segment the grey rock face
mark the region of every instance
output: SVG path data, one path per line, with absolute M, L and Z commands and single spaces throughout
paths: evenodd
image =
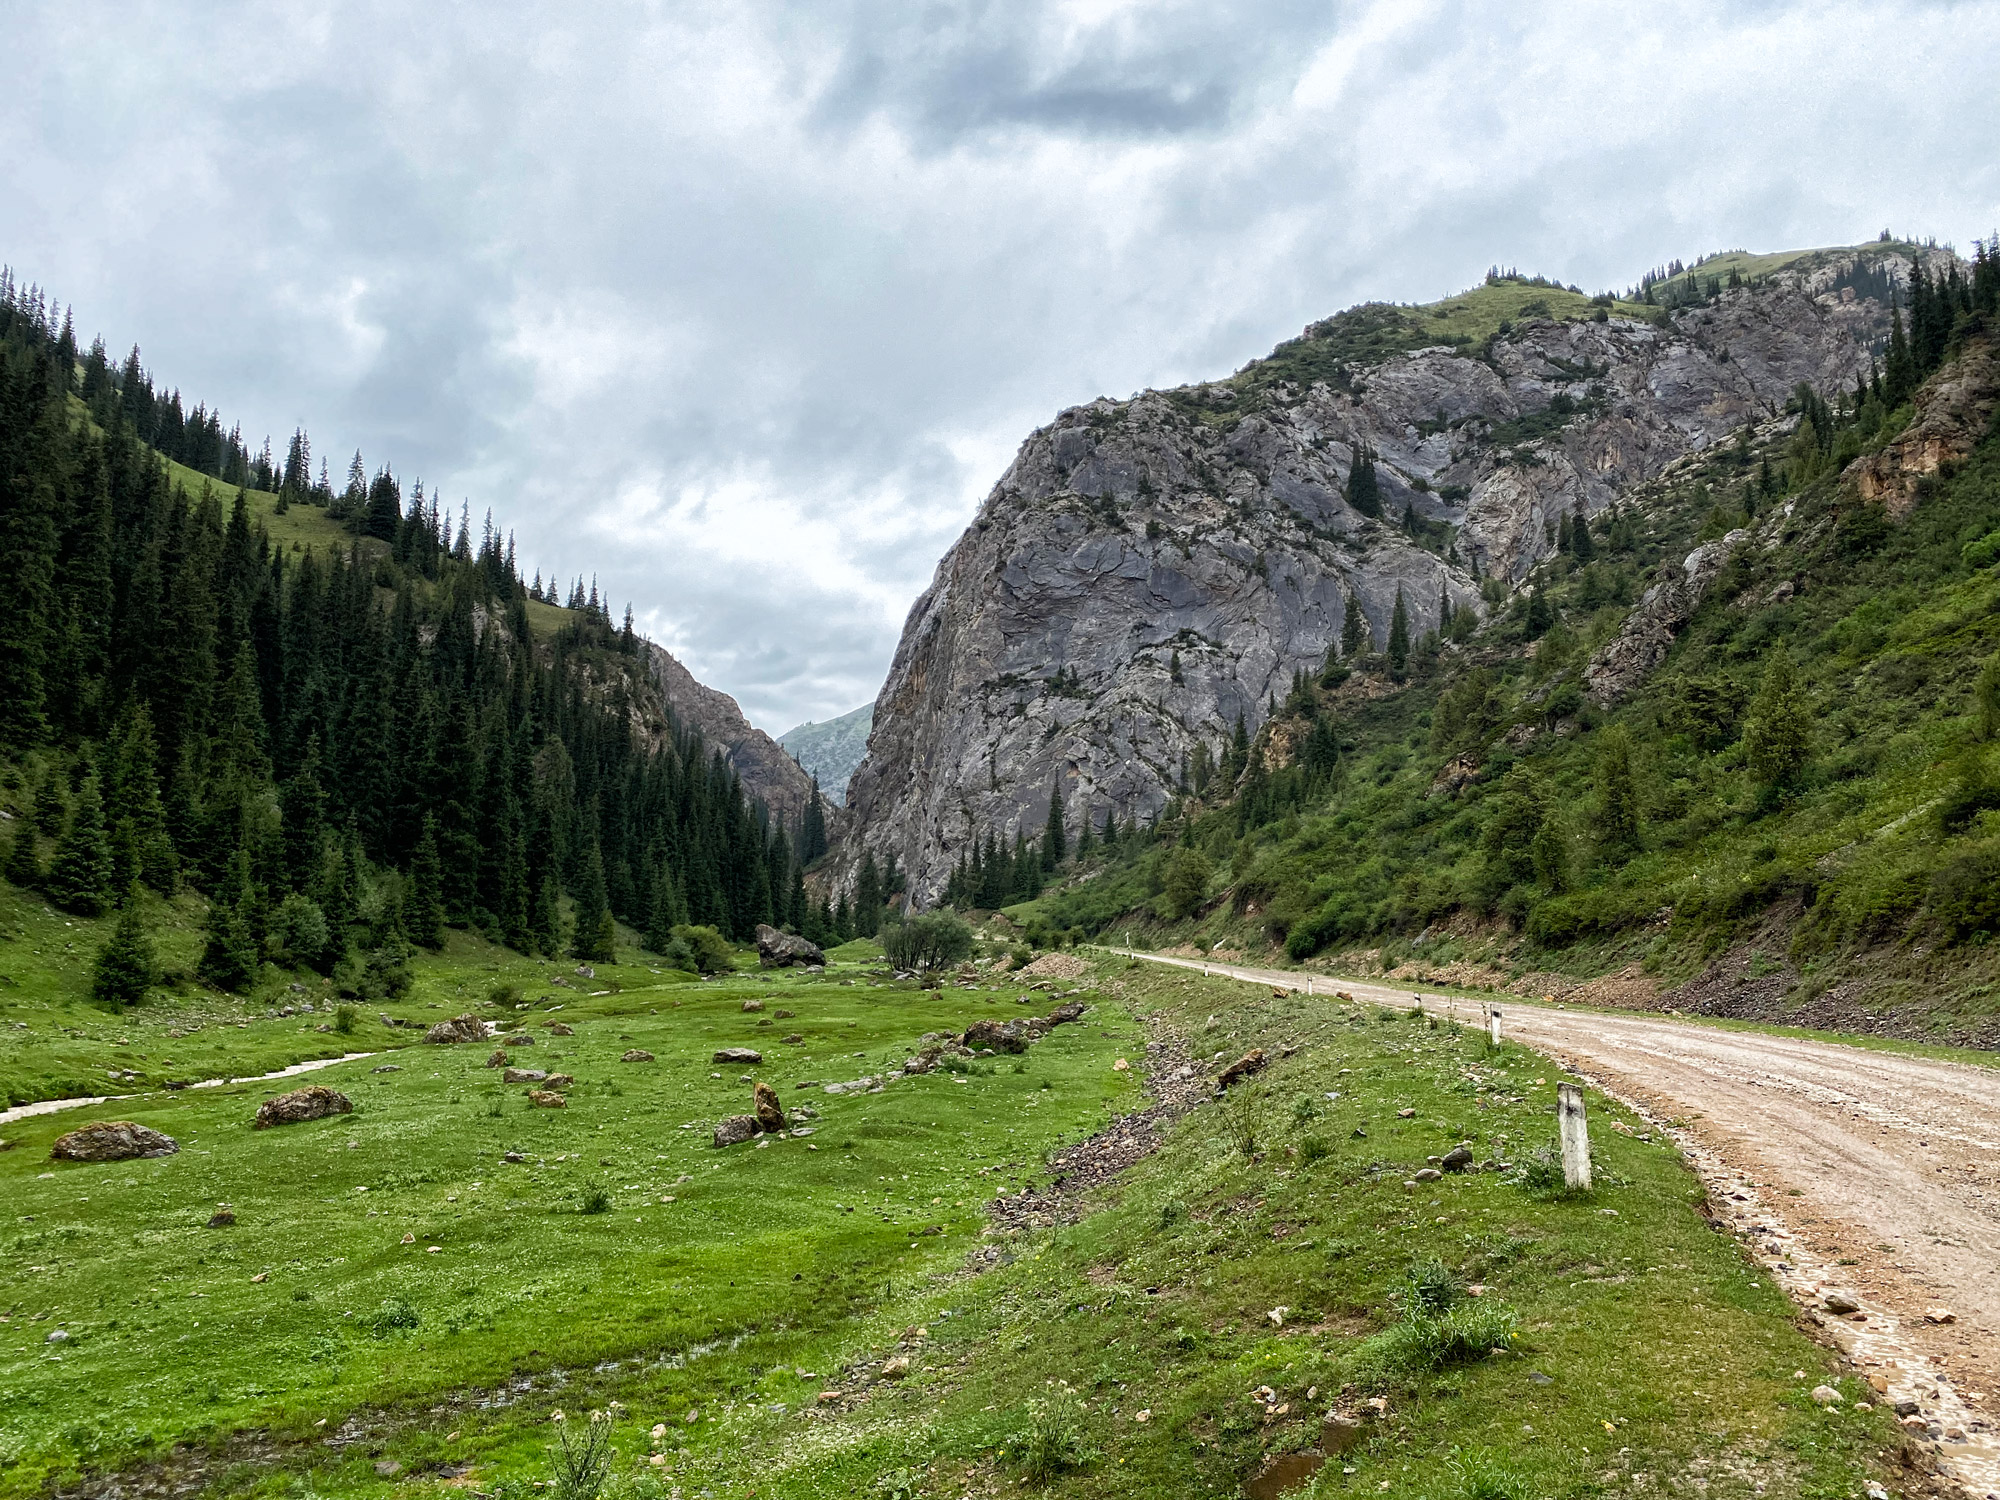
M 1657 581 L 1648 588 L 1621 627 L 1619 635 L 1597 651 L 1583 672 L 1588 698 L 1601 706 L 1610 706 L 1628 695 L 1667 655 L 1675 636 L 1690 620 L 1708 588 L 1736 548 L 1748 538 L 1749 531 L 1739 528 L 1690 552 L 1680 565 L 1665 564 Z
M 1851 387 L 1888 320 L 1880 303 L 1832 289 L 1854 257 L 1820 257 L 1659 325 L 1631 320 L 1523 322 L 1479 356 L 1438 347 L 1395 356 L 1336 387 L 1221 383 L 1072 408 L 1029 438 L 913 607 L 875 711 L 867 756 L 847 789 L 856 830 L 839 852 L 849 879 L 864 849 L 901 858 L 917 905 L 934 902 L 961 850 L 983 832 L 1038 831 L 1054 794 L 1069 820 L 1150 817 L 1169 799 L 1197 742 L 1218 750 L 1240 716 L 1253 732 L 1300 669 L 1316 670 L 1339 635 L 1347 599 L 1357 599 L 1379 650 L 1400 589 L 1414 639 L 1438 624 L 1442 601 L 1483 613 L 1481 578 L 1512 588 L 1550 550 L 1558 518 L 1580 507 L 1594 516 L 1674 461 L 1778 415 L 1797 383 Z M 1374 453 L 1385 517 L 1362 516 L 1344 498 L 1349 471 L 1361 449 Z M 1456 528 L 1442 557 L 1417 545 L 1398 525 L 1405 512 Z
M 750 795 L 763 801 L 773 814 L 789 822 L 798 820 L 812 795 L 812 778 L 775 740 L 749 723 L 732 697 L 699 682 L 677 659 L 660 646 L 647 642 L 651 675 L 664 701 L 681 725 L 699 731 L 708 745 L 722 752 Z
M 844 805 L 847 783 L 865 755 L 873 714 L 872 702 L 832 720 L 799 725 L 779 736 L 777 742 L 795 757 L 808 774 L 818 777 L 823 793 L 836 805 Z
M 761 967 L 785 967 L 797 965 L 824 965 L 827 960 L 822 949 L 803 937 L 785 933 L 766 924 L 760 924 L 755 931 Z M 751 1009 L 751 1004 L 746 1002 L 744 1009 Z M 755 1008 L 762 1009 L 761 1002 Z

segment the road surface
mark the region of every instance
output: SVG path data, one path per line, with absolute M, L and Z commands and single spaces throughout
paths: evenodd
M 1498 997 L 1431 1001 L 1479 1025 L 1489 1004 L 1501 1009 L 1504 1037 L 1544 1053 L 1668 1128 L 1708 1183 L 1712 1204 L 1854 1361 L 1893 1400 L 1915 1400 L 1949 1465 L 1975 1496 L 2000 1493 L 2000 1135 L 2000 1068 L 1723 1027 L 1653 1014 L 1595 1012 Z M 1416 989 L 1315 974 L 1310 989 L 1337 1005 L 1336 991 L 1361 1002 L 1408 1007 Z M 1297 991 L 1308 987 L 1303 973 L 1132 953 L 1136 957 Z M 1859 1304 L 1860 1318 L 1825 1310 L 1826 1292 L 1846 1292 Z

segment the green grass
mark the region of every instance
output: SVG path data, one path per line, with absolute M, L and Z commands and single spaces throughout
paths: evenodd
M 1820 1412 L 1804 1393 L 1835 1374 L 1769 1278 L 1692 1210 L 1701 1189 L 1671 1149 L 1619 1106 L 1591 1096 L 1599 1190 L 1584 1200 L 1535 1195 L 1498 1172 L 1408 1186 L 1414 1171 L 1461 1139 L 1508 1158 L 1553 1137 L 1554 1066 L 1512 1045 L 1490 1055 L 1472 1033 L 1172 970 L 1104 962 L 1089 1017 L 995 1068 L 902 1081 L 883 1094 L 832 1098 L 787 1084 L 878 1069 L 923 1030 L 961 1024 L 1017 990 L 910 990 L 747 975 L 644 997 L 529 1051 L 578 1075 L 568 1110 L 532 1113 L 464 1048 L 404 1051 L 395 1074 L 352 1063 L 315 1076 L 354 1095 L 355 1115 L 257 1134 L 246 1127 L 260 1089 L 181 1094 L 125 1112 L 182 1138 L 182 1154 L 162 1161 L 56 1169 L 44 1160 L 51 1120 L 0 1159 L 12 1213 L 0 1370 L 12 1400 L 0 1494 L 31 1494 L 79 1466 L 123 1464 L 199 1435 L 213 1493 L 381 1495 L 448 1464 L 481 1490 L 549 1477 L 550 1411 L 613 1410 L 616 1494 L 783 1497 L 981 1492 L 1043 1468 L 1051 1495 L 1227 1495 L 1270 1454 L 1306 1446 L 1328 1404 L 1387 1399 L 1343 1486 L 1354 1493 L 1461 1494 L 1469 1472 L 1513 1475 L 1535 1495 L 1583 1496 L 1642 1472 L 1661 1482 L 1706 1473 L 1716 1494 L 1856 1494 L 1868 1454 L 1895 1441 L 1886 1413 Z M 1115 1056 L 1139 1057 L 1138 1016 L 1191 1037 L 1199 1054 L 1297 1046 L 1253 1083 L 1263 1152 L 1243 1157 L 1218 1110 L 1201 1107 L 1173 1127 L 1163 1149 L 1087 1199 L 1079 1223 L 980 1240 L 983 1201 L 1042 1176 L 1041 1155 L 1138 1101 Z M 803 1029 L 805 1048 L 769 1047 L 763 1074 L 825 1111 L 811 1139 L 714 1152 L 705 1127 L 748 1095 L 707 1051 L 770 1037 Z M 1410 1286 L 1445 1300 L 1454 1280 L 1488 1288 L 1451 1314 L 1516 1333 L 1499 1356 L 1411 1331 Z M 235 1229 L 204 1228 L 216 1201 L 235 1205 Z M 871 1379 L 896 1354 L 912 1366 L 902 1381 Z M 652 1066 L 613 1061 L 629 1045 L 656 1051 Z M 580 1212 L 593 1186 L 611 1193 L 605 1213 Z
M 746 975 L 579 1000 L 571 993 L 509 1015 L 538 1038 L 515 1062 L 574 1073 L 568 1109 L 536 1110 L 485 1065 L 485 1046 L 416 1047 L 314 1073 L 356 1100 L 354 1115 L 265 1132 L 249 1128 L 257 1101 L 285 1085 L 243 1085 L 165 1094 L 17 1122 L 0 1165 L 10 1216 L 0 1373 L 12 1400 L 0 1494 L 28 1494 L 74 1465 L 132 1461 L 197 1434 L 254 1426 L 304 1436 L 313 1421 L 366 1404 L 420 1402 L 439 1390 L 500 1384 L 517 1368 L 586 1367 L 743 1335 L 792 1342 L 877 1300 L 882 1287 L 962 1255 L 987 1192 L 1028 1175 L 1057 1138 L 1093 1126 L 1132 1087 L 1105 1054 L 1131 1045 L 1129 1024 L 1065 1028 L 1036 1048 L 1028 1066 L 906 1079 L 879 1096 L 832 1097 L 792 1087 L 799 1079 L 842 1080 L 899 1064 L 924 1030 L 961 1028 L 997 996 L 881 985 L 852 964 L 817 980 Z M 714 1121 L 750 1106 L 742 1068 L 714 1068 L 708 1053 L 725 1045 L 757 1045 L 786 1103 L 820 1109 L 814 1137 L 717 1153 L 708 1140 Z M 49 1141 L 88 1118 L 129 1117 L 175 1136 L 181 1154 L 156 1161 L 75 1167 L 47 1161 Z M 432 991 L 485 984 L 485 967 L 437 963 Z M 708 1375 L 687 1371 L 664 1384 L 703 1402 Z M 553 1037 L 538 1026 L 557 1007 L 576 1035 Z M 220 1202 L 234 1205 L 234 1229 L 205 1227 Z M 654 1064 L 618 1062 L 633 1046 L 655 1052 Z M 593 1189 L 610 1193 L 608 1210 L 586 1213 Z M 741 1009 L 750 994 L 767 999 L 761 1016 Z

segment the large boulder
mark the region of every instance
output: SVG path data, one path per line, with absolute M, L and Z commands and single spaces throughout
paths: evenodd
M 716 1147 L 724 1147 L 742 1143 L 751 1139 L 758 1133 L 758 1122 L 755 1115 L 739 1115 L 724 1118 L 714 1130 L 713 1143 Z
M 762 1060 L 761 1053 L 753 1049 L 737 1047 L 717 1049 L 713 1054 L 712 1061 L 718 1064 L 760 1064 Z
M 1081 1001 L 1070 1001 L 1058 1006 L 1050 1012 L 1046 1019 L 1049 1027 L 1079 1021 L 1086 1009 Z
M 777 1092 L 769 1085 L 759 1080 L 754 1087 L 754 1116 L 760 1129 L 773 1134 L 783 1133 L 788 1127 Z
M 478 1016 L 467 1013 L 432 1025 L 426 1032 L 424 1040 L 428 1043 L 441 1045 L 485 1042 L 487 1035 L 485 1024 Z
M 85 1125 L 58 1138 L 51 1147 L 50 1159 L 84 1162 L 114 1161 L 168 1156 L 179 1151 L 177 1141 L 161 1132 L 129 1121 L 102 1121 Z
M 761 966 L 769 968 L 802 965 L 824 966 L 827 960 L 822 949 L 805 938 L 782 932 L 768 925 L 760 924 L 755 931 Z
M 960 1045 L 976 1051 L 985 1048 L 1012 1053 L 1020 1053 L 1026 1050 L 1030 1037 L 1017 1021 L 1004 1022 L 982 1019 L 972 1023 L 960 1038 Z
M 253 1124 L 254 1129 L 264 1129 L 279 1125 L 302 1122 L 352 1112 L 354 1106 L 347 1096 L 331 1088 L 321 1085 L 310 1085 L 265 1101 L 259 1106 Z

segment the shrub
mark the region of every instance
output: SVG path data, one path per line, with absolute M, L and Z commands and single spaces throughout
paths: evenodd
M 1302 1164 L 1310 1165 L 1326 1158 L 1331 1154 L 1331 1147 L 1323 1138 L 1316 1135 L 1309 1135 L 1302 1138 L 1298 1147 L 1299 1158 Z
M 273 918 L 272 931 L 289 959 L 296 964 L 320 969 L 328 963 L 333 945 L 331 931 L 323 909 L 307 896 L 294 891 L 284 898 Z
M 421 1326 L 421 1317 L 415 1308 L 403 1298 L 390 1298 L 385 1300 L 376 1311 L 360 1316 L 356 1321 L 376 1339 L 385 1339 L 393 1334 L 411 1332 Z
M 1237 1152 L 1246 1159 L 1255 1158 L 1260 1142 L 1260 1127 L 1264 1101 L 1259 1090 L 1254 1085 L 1242 1084 L 1226 1092 L 1218 1102 L 1218 1111 L 1228 1139 Z
M 1066 1382 L 1051 1385 L 1047 1395 L 1029 1403 L 1027 1424 L 1012 1439 L 1020 1454 L 1024 1476 L 1030 1483 L 1046 1485 L 1067 1472 L 1084 1467 L 1093 1455 L 1083 1436 L 1085 1410 L 1081 1400 Z
M 1520 1158 L 1514 1177 L 1519 1184 L 1533 1194 L 1559 1194 L 1567 1189 L 1567 1180 L 1559 1148 L 1553 1145 L 1544 1144 L 1527 1152 Z
M 1430 1312 L 1441 1314 L 1456 1304 L 1463 1296 L 1463 1285 L 1459 1277 L 1438 1257 L 1432 1255 L 1413 1264 L 1406 1276 L 1407 1294 Z
M 898 968 L 909 970 L 932 970 L 960 962 L 971 954 L 974 936 L 970 927 L 954 910 L 942 908 L 908 917 L 893 914 L 885 921 L 879 938 L 886 957 Z
M 736 964 L 734 950 L 725 938 L 712 926 L 683 924 L 672 928 L 669 937 L 684 948 L 689 959 L 691 971 L 706 974 L 731 972 Z
M 343 1003 L 336 1008 L 333 1024 L 336 1033 L 344 1035 L 353 1034 L 357 1020 L 357 1011 L 353 1005 Z
M 2000 934 L 2000 841 L 1984 841 L 1940 863 L 1931 878 L 1929 895 L 1931 911 L 1952 939 L 1961 940 L 1978 933 Z
M 594 1183 L 581 1188 L 578 1194 L 578 1212 L 588 1215 L 602 1214 L 608 1211 L 612 1205 L 612 1194 L 603 1184 Z
M 1317 1101 L 1309 1095 L 1302 1095 L 1295 1102 L 1290 1116 L 1295 1126 L 1305 1126 L 1318 1118 L 1320 1111 Z

